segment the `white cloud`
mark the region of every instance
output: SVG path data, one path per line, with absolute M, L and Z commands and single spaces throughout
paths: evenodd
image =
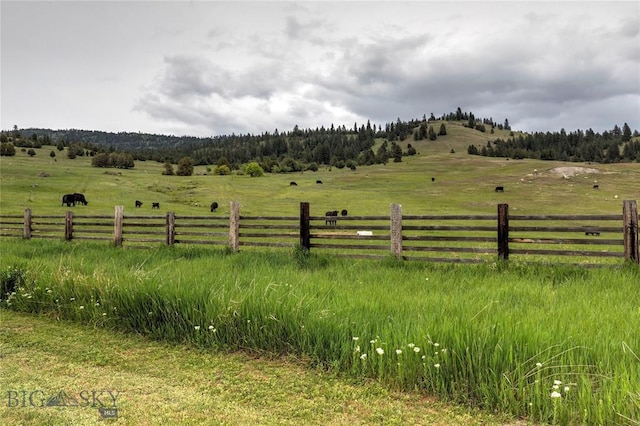
M 640 13 L 635 2 L 301 2 L 57 2 L 33 3 L 2 1 L 2 128 L 18 127 L 85 128 L 115 131 L 139 131 L 205 136 L 224 133 L 259 133 L 267 130 L 342 125 L 352 126 L 354 121 L 380 123 L 454 111 L 457 107 L 500 122 L 507 118 L 515 129 L 544 130 L 586 128 L 602 131 L 627 121 L 632 128 L 640 128 Z

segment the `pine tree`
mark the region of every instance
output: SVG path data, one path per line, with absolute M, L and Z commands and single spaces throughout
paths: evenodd
M 620 139 L 624 142 L 627 142 L 631 140 L 632 134 L 631 130 L 628 124 L 625 122 L 623 126 L 622 134 L 622 138 Z
M 437 136 L 435 131 L 433 128 L 433 126 L 429 126 L 428 132 L 428 136 L 431 141 L 432 139 L 432 141 L 437 139 Z
M 190 176 L 193 174 L 194 166 L 194 160 L 190 157 L 184 157 L 179 160 L 177 167 L 176 175 L 181 176 Z

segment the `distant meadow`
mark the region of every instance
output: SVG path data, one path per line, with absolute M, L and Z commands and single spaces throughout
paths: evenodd
M 162 247 L 151 249 L 122 249 L 93 242 L 34 241 L 3 243 L 1 260 L 2 308 L 71 320 L 93 326 L 145 335 L 155 339 L 221 351 L 241 350 L 268 355 L 293 355 L 332 372 L 356 378 L 373 378 L 396 389 L 417 390 L 449 400 L 536 421 L 558 424 L 636 424 L 640 416 L 640 338 L 635 331 L 640 329 L 640 270 L 632 265 L 586 269 L 496 262 L 473 266 L 451 266 L 401 262 L 390 258 L 385 261 L 355 261 L 313 254 L 302 250 L 274 253 L 251 251 L 236 253 L 208 248 Z

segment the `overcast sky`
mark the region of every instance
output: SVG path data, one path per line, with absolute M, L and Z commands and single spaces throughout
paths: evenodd
M 31 127 L 140 132 L 198 136 L 247 133 L 336 125 L 378 124 L 452 112 L 459 108 L 501 123 L 507 118 L 513 129 L 528 131 L 592 129 L 599 132 L 626 124 L 640 131 L 640 1 L 493 2 L 475 1 L 346 2 L 104 1 L 0 1 L 1 28 L 1 129 Z

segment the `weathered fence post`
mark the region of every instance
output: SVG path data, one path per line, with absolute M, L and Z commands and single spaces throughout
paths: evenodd
M 175 212 L 167 212 L 166 217 L 166 244 L 171 246 L 175 244 Z
M 399 204 L 391 204 L 390 215 L 390 228 L 391 248 L 391 252 L 394 256 L 398 258 L 402 258 L 402 253 L 403 249 L 402 242 L 402 206 Z
M 23 238 L 28 240 L 31 239 L 32 227 L 32 213 L 31 209 L 25 209 L 24 216 L 24 223 Z
M 300 245 L 302 249 L 310 250 L 310 206 L 308 202 L 300 202 Z
M 65 239 L 68 240 L 72 240 L 73 236 L 73 212 L 71 211 L 67 211 L 65 215 Z
M 624 240 L 624 258 L 634 263 L 640 264 L 638 225 L 638 215 L 637 202 L 634 200 L 625 200 L 623 203 L 623 218 Z
M 509 256 L 508 237 L 509 239 L 509 223 L 508 204 L 498 204 L 498 221 L 497 232 L 498 254 L 499 259 L 508 260 Z
M 237 252 L 239 249 L 239 223 L 240 217 L 239 206 L 239 202 L 233 200 L 230 204 L 230 219 L 229 242 L 229 246 L 232 252 Z
M 114 229 L 114 244 L 118 247 L 122 246 L 123 242 L 123 218 L 124 206 L 115 206 Z

